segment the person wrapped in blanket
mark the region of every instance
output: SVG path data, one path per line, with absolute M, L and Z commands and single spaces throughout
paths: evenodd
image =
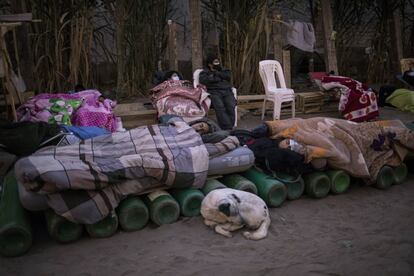
M 210 107 L 211 102 L 207 92 L 205 86 L 199 84 L 195 89 L 191 81 L 183 80 L 180 73 L 176 71 L 169 71 L 165 73 L 159 71 L 153 81 L 156 86 L 150 90 L 152 94 L 152 102 L 158 113 L 158 118 L 167 114 L 180 116 L 184 121 L 188 122 L 200 119 L 206 116 Z
M 257 163 L 266 169 L 277 172 L 281 171 L 303 173 L 311 166 L 312 169 L 321 169 L 326 166 L 337 169 L 343 170 L 354 177 L 364 179 L 368 183 L 374 183 L 380 170 L 384 166 L 398 167 L 404 160 L 409 152 L 414 152 L 414 132 L 405 126 L 401 121 L 395 120 L 357 123 L 341 119 L 322 117 L 315 117 L 306 119 L 297 118 L 267 122 L 247 134 L 251 136 L 246 139 L 246 134 L 241 134 L 244 138 L 234 133 L 242 143 L 246 143 L 255 155 Z

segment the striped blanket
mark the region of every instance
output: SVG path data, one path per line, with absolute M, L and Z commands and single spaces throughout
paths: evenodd
M 18 180 L 27 190 L 47 195 L 49 206 L 58 214 L 72 221 L 89 224 L 94 223 L 106 217 L 118 204 L 122 199 L 131 194 L 140 194 L 161 187 L 201 187 L 206 180 L 209 161 L 209 153 L 197 132 L 179 118 L 175 118 L 167 125 L 155 125 L 137 128 L 121 133 L 116 133 L 97 137 L 83 141 L 79 144 L 60 147 L 49 147 L 42 149 L 30 156 L 19 160 L 15 166 L 15 172 Z M 228 152 L 238 146 L 238 141 L 229 138 L 216 145 L 214 154 L 218 151 Z

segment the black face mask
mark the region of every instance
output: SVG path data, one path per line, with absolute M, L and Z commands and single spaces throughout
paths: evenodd
M 214 64 L 213 67 L 213 69 L 220 71 L 222 69 L 221 64 Z

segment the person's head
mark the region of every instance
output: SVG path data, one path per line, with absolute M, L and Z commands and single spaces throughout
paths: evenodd
M 181 76 L 179 72 L 175 71 L 168 71 L 165 76 L 165 79 L 168 80 L 181 80 Z
M 174 72 L 171 76 L 170 79 L 173 80 L 180 80 L 180 78 L 178 74 Z
M 408 83 L 409 85 L 414 86 L 414 70 L 409 70 L 405 72 L 404 71 L 403 77 L 402 77 L 404 81 Z
M 217 55 L 209 55 L 206 60 L 206 63 L 210 70 L 219 70 L 221 67 L 221 63 Z

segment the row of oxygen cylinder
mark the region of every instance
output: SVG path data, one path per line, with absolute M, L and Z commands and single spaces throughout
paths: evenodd
M 93 238 L 103 238 L 112 236 L 119 227 L 124 231 L 136 231 L 145 227 L 150 220 L 158 225 L 168 224 L 176 221 L 180 215 L 187 217 L 199 216 L 201 203 L 205 195 L 213 190 L 228 187 L 254 193 L 261 197 L 269 207 L 276 207 L 281 205 L 286 199 L 293 200 L 300 198 L 303 193 L 315 198 L 323 198 L 330 193 L 337 194 L 345 192 L 349 186 L 352 178 L 342 170 L 330 170 L 323 172 L 314 172 L 303 176 L 295 177 L 284 174 L 278 174 L 276 178 L 252 168 L 240 174 L 232 174 L 216 179 L 209 179 L 201 190 L 193 188 L 168 190 L 170 191 L 159 190 L 142 196 L 131 196 L 123 200 L 114 212 L 99 222 L 89 225 L 82 225 L 71 222 L 57 215 L 51 210 L 45 211 L 45 217 L 49 234 L 54 240 L 63 243 L 73 242 L 81 237 L 84 230 Z M 0 205 L 0 254 L 4 256 L 15 256 L 23 254 L 32 246 L 32 232 L 28 214 L 20 204 L 15 177 L 9 174 L 6 178 Z M 403 164 L 396 168 L 384 166 L 378 175 L 376 186 L 382 189 L 388 188 L 393 184 L 401 184 L 407 176 L 407 167 Z

